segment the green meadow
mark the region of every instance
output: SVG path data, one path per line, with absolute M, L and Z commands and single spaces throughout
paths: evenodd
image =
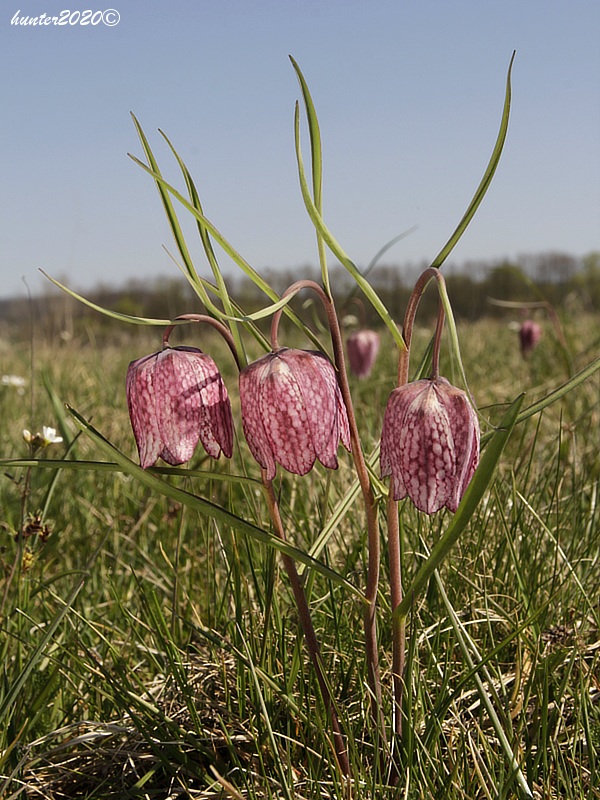
M 80 433 L 63 404 L 69 404 L 127 458 L 137 458 L 126 406 L 124 377 L 129 361 L 159 348 L 159 333 L 127 330 L 102 346 L 90 340 L 89 329 L 69 342 L 35 340 L 2 348 L 2 371 L 26 377 L 26 390 L 0 386 L 2 429 L 0 620 L 0 797 L 344 797 L 347 790 L 335 766 L 328 722 L 299 631 L 297 613 L 276 550 L 221 521 L 149 488 L 109 459 L 87 432 Z M 600 526 L 598 495 L 600 472 L 599 382 L 597 373 L 555 403 L 516 426 L 497 467 L 495 478 L 451 554 L 413 603 L 408 620 L 401 783 L 394 789 L 385 786 L 377 762 L 377 734 L 370 720 L 362 627 L 362 602 L 347 585 L 306 569 L 305 585 L 328 677 L 347 739 L 356 797 L 491 798 L 521 796 L 515 773 L 490 719 L 483 697 L 489 697 L 529 788 L 538 798 L 600 797 L 597 755 L 600 744 L 599 666 Z M 470 388 L 481 412 L 483 433 L 496 423 L 505 404 L 523 391 L 527 408 L 593 361 L 598 345 L 598 318 L 574 314 L 562 320 L 569 357 L 547 323 L 540 346 L 525 361 L 506 319 L 459 326 L 461 350 Z M 306 553 L 325 531 L 325 544 L 317 558 L 358 589 L 364 588 L 366 553 L 364 513 L 354 493 L 351 458 L 340 448 L 340 467 L 334 472 L 318 466 L 305 478 L 279 471 L 275 482 L 290 541 Z M 199 446 L 192 462 L 175 475 L 156 465 L 159 480 L 209 500 L 267 531 L 269 522 L 258 473 L 237 422 L 234 457 L 211 462 Z M 365 451 L 376 456 L 385 402 L 395 382 L 395 348 L 384 345 L 370 379 L 351 383 Z M 402 568 L 408 581 L 452 517 L 447 511 L 429 517 L 401 502 Z M 386 719 L 391 715 L 391 620 L 384 520 L 380 520 L 383 559 L 379 593 L 379 646 Z M 230 355 L 218 338 L 195 327 L 186 328 L 185 342 L 208 349 L 220 365 L 238 421 L 235 368 Z M 65 441 L 46 447 L 41 461 L 28 462 L 23 428 L 57 427 Z M 414 351 L 424 348 L 430 331 L 417 330 Z M 447 359 L 441 371 L 456 382 L 456 364 Z

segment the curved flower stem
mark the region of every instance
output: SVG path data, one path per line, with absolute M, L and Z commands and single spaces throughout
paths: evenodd
M 229 347 L 235 360 L 238 369 L 241 369 L 241 364 L 235 342 L 230 330 L 222 323 L 214 318 L 207 315 L 199 314 L 190 313 L 180 315 L 174 318 L 173 323 L 180 322 L 186 322 L 205 323 L 210 325 L 218 331 L 225 340 Z M 167 327 L 163 335 L 163 349 L 169 347 L 169 337 L 177 324 L 172 324 Z
M 406 348 L 405 350 L 401 350 L 399 357 L 397 386 L 401 386 L 407 383 L 408 379 L 410 352 L 414 322 L 418 306 L 427 286 L 432 278 L 443 284 L 445 281 L 439 269 L 435 267 L 429 267 L 420 275 L 411 294 L 406 310 L 404 320 L 402 332 Z M 436 339 L 438 339 L 438 331 L 436 328 Z M 439 324 L 439 314 L 438 316 L 438 326 Z
M 368 681 L 372 696 L 371 714 L 384 742 L 385 740 L 385 722 L 383 716 L 381 686 L 377 642 L 376 611 L 380 564 L 380 543 L 376 504 L 362 447 L 352 401 L 345 363 L 342 337 L 333 299 L 329 297 L 320 285 L 310 280 L 301 280 L 294 283 L 283 293 L 282 298 L 306 288 L 314 290 L 324 304 L 331 336 L 338 381 L 347 412 L 349 424 L 352 454 L 365 506 L 368 540 L 367 586 L 365 591 L 366 601 L 364 616 L 365 644 Z M 282 311 L 274 313 L 271 329 L 271 341 L 274 351 L 278 348 L 277 333 Z
M 314 628 L 306 596 L 294 561 L 289 555 L 282 553 L 282 560 L 289 579 L 299 615 L 302 628 L 309 653 L 317 678 L 323 700 L 331 719 L 335 751 L 340 769 L 345 777 L 350 777 L 350 768 L 347 751 L 336 710 L 328 684 L 325 678 L 318 640 Z M 272 483 L 266 476 L 266 470 L 261 469 L 262 481 L 266 491 L 267 504 L 276 535 L 283 541 L 287 541 L 282 522 L 278 504 Z

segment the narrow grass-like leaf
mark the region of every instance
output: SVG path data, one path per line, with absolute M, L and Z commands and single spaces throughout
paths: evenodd
M 589 613 L 595 620 L 597 626 L 600 625 L 597 608 L 598 604 L 598 597 L 590 597 L 577 573 L 577 571 L 557 539 L 548 526 L 522 493 L 518 491 L 515 492 L 517 498 L 534 518 L 554 546 L 558 555 L 567 568 L 578 588 L 589 609 Z
M 516 420 L 516 424 L 520 424 L 531 417 L 539 413 L 561 399 L 574 389 L 582 384 L 600 370 L 600 357 L 592 362 L 569 380 L 557 388 L 546 395 L 545 397 L 529 406 L 520 412 Z M 481 435 L 481 445 L 485 445 L 494 434 L 494 431 Z
M 222 319 L 229 321 L 240 322 L 253 322 L 272 315 L 279 310 L 285 308 L 295 295 L 297 292 L 292 292 L 284 298 L 270 305 L 264 307 L 258 311 L 253 313 L 241 316 L 235 316 L 223 315 Z
M 313 558 L 317 558 L 326 546 L 329 540 L 352 506 L 361 495 L 361 488 L 358 480 L 356 477 L 343 495 L 338 501 L 332 511 L 331 515 L 311 545 L 309 553 Z M 375 466 L 379 459 L 379 447 L 377 447 L 367 460 L 367 466 L 370 472 L 372 480 L 374 486 L 382 486 L 380 480 L 374 473 Z M 305 568 L 302 568 L 298 571 L 303 574 Z
M 291 62 L 298 78 L 302 93 L 308 123 L 310 146 L 314 206 L 322 217 L 322 150 L 319 124 L 314 104 L 306 81 L 295 59 L 290 55 Z M 323 288 L 331 298 L 331 289 L 327 264 L 325 243 L 322 235 L 318 228 L 316 229 L 318 250 Z
M 231 321 L 234 317 L 233 304 L 231 299 L 208 233 L 205 227 L 197 220 L 199 235 L 216 284 L 217 290 L 225 312 Z M 164 132 L 160 131 L 171 150 L 181 170 L 185 180 L 191 202 L 198 212 L 204 216 L 204 212 L 197 189 L 190 172 L 168 137 Z M 238 354 L 243 363 L 247 363 L 244 346 L 236 324 L 231 327 Z
M 24 468 L 35 467 L 56 470 L 62 470 L 119 473 L 127 473 L 122 465 L 114 462 L 82 460 L 72 460 L 66 458 L 62 459 L 0 459 L 0 467 L 15 468 Z M 151 471 L 156 475 L 177 476 L 184 478 L 197 478 L 214 481 L 233 481 L 237 484 L 245 484 L 259 488 L 263 485 L 260 480 L 241 475 L 206 470 L 186 469 L 180 467 L 162 466 L 154 466 Z
M 203 303 L 206 299 L 204 290 L 200 282 L 176 214 L 168 192 L 160 179 L 155 178 L 157 189 L 161 198 L 166 215 L 176 243 L 183 260 L 191 282 L 195 287 Z M 131 114 L 134 125 L 143 148 L 151 170 L 162 178 L 159 167 L 149 143 L 140 124 L 134 114 Z
M 262 690 L 261 684 L 256 671 L 250 648 L 246 642 L 242 632 L 240 630 L 240 635 L 242 639 L 246 652 L 247 663 L 250 670 L 261 710 L 263 720 L 267 729 L 268 738 L 270 743 L 271 755 L 273 759 L 280 777 L 280 784 L 283 795 L 288 800 L 292 800 L 292 795 L 288 786 L 285 772 L 285 768 L 280 755 L 280 750 L 277 746 L 267 707 Z
M 397 243 L 412 234 L 418 227 L 414 226 L 409 229 L 394 237 L 384 244 L 377 252 L 365 268 L 361 272 L 362 277 L 365 279 L 375 267 L 383 255 L 387 252 Z M 344 306 L 348 304 L 351 300 L 359 291 L 359 286 L 355 285 L 350 291 L 341 305 Z
M 28 660 L 19 673 L 0 703 L 0 722 L 6 719 L 10 712 L 11 707 L 20 693 L 23 687 L 40 660 L 61 623 L 72 607 L 78 595 L 84 586 L 93 565 L 104 544 L 107 533 L 86 564 L 79 578 L 69 593 L 61 608 L 43 628 L 43 635 Z
M 517 416 L 523 400 L 523 395 L 519 395 L 507 410 L 499 426 L 494 432 L 492 437 L 482 456 L 481 461 L 447 529 L 432 549 L 431 553 L 418 570 L 410 585 L 406 589 L 404 598 L 394 611 L 394 618 L 406 617 L 415 599 L 425 586 L 434 572 L 441 564 L 466 527 L 491 481 L 497 464 L 516 422 Z
M 148 326 L 167 326 L 171 324 L 171 320 L 139 317 L 125 314 L 105 308 L 96 304 L 75 292 L 47 274 L 43 269 L 38 270 L 52 283 L 66 293 L 78 301 L 92 309 L 104 315 L 122 322 L 139 325 Z
M 460 239 L 473 218 L 491 183 L 498 165 L 503 149 L 507 134 L 510 114 L 511 100 L 511 74 L 516 52 L 513 52 L 510 62 L 506 82 L 505 98 L 500 127 L 494 148 L 485 172 L 472 200 L 458 225 L 445 245 L 432 262 L 430 266 L 441 267 L 452 250 Z
M 67 404 L 68 410 L 77 426 L 87 434 L 104 453 L 117 462 L 123 471 L 160 494 L 198 511 L 208 518 L 216 520 L 268 546 L 276 549 L 315 570 L 327 578 L 343 585 L 355 595 L 362 597 L 361 593 L 348 581 L 333 570 L 312 558 L 307 554 L 267 531 L 246 521 L 223 508 L 205 499 L 167 483 L 148 470 L 143 469 L 132 461 L 107 440 L 74 409 Z
M 296 104 L 295 123 L 295 133 L 296 155 L 302 196 L 309 216 L 331 251 L 351 275 L 379 315 L 401 349 L 406 349 L 405 343 L 397 326 L 387 309 L 371 285 L 363 276 L 358 268 L 349 257 L 326 226 L 311 196 L 306 178 L 300 144 L 299 115 L 299 108 Z

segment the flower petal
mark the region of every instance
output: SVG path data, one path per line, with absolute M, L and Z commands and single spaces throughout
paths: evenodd
M 127 374 L 126 383 L 127 400 L 130 417 L 142 468 L 147 468 L 154 465 L 158 459 L 162 449 L 162 444 L 156 412 L 154 390 L 154 371 L 158 352 L 129 363 Z
M 338 467 L 337 452 L 340 440 L 341 426 L 344 417 L 347 425 L 347 418 L 341 395 L 333 365 L 324 355 L 316 351 L 289 351 L 285 354 L 299 386 L 306 415 L 309 432 L 315 454 L 323 465 L 334 470 Z M 345 412 L 342 417 L 341 407 Z
M 240 372 L 240 395 L 244 432 L 252 454 L 266 471 L 269 479 L 274 477 L 277 463 L 295 474 L 304 475 L 312 468 L 317 457 L 328 468 L 337 468 L 337 450 L 340 438 L 349 449 L 350 443 L 348 420 L 333 366 L 326 356 L 317 352 L 282 348 L 263 357 Z
M 451 495 L 454 486 L 455 470 L 455 453 L 450 426 L 446 410 L 439 400 L 435 386 L 432 382 L 426 382 L 430 384 L 407 407 L 399 442 L 402 476 L 409 496 L 414 504 L 420 510 L 432 515 L 444 506 Z
M 172 465 L 182 464 L 191 458 L 199 440 L 200 420 L 200 399 L 196 375 L 187 354 L 176 348 L 166 348 L 158 356 L 154 377 L 154 387 L 156 411 L 161 440 L 163 445 L 160 455 L 163 460 Z
M 382 432 L 380 465 L 382 477 L 391 475 L 392 481 L 391 491 L 394 499 L 401 499 L 407 494 L 418 509 L 432 515 L 444 506 L 455 512 L 477 465 L 479 457 L 479 427 L 476 414 L 471 405 L 466 394 L 442 378 L 432 380 L 423 380 L 402 386 L 392 392 L 387 404 Z
M 477 416 L 465 392 L 453 386 L 445 379 L 439 378 L 437 382 L 438 388 L 438 394 L 446 410 L 448 417 L 454 443 L 456 471 L 452 494 L 445 505 L 451 510 L 455 512 L 479 462 L 480 431 Z
M 270 361 L 267 355 L 241 370 L 239 376 L 239 391 L 242 419 L 243 431 L 250 450 L 254 458 L 266 472 L 268 480 L 272 480 L 276 473 L 276 465 L 271 446 L 264 427 L 260 409 L 260 396 L 262 380 L 269 370 Z
M 382 478 L 391 475 L 392 479 L 392 495 L 395 500 L 400 500 L 407 496 L 407 490 L 402 475 L 402 469 L 399 444 L 401 433 L 403 428 L 407 405 L 414 396 L 414 384 L 408 384 L 394 390 L 388 400 L 385 412 L 381 439 L 380 460 L 380 467 Z
M 370 330 L 359 330 L 351 334 L 348 338 L 346 344 L 350 368 L 353 374 L 360 378 L 368 377 L 372 369 L 377 356 L 380 344 L 380 338 L 377 332 Z
M 299 475 L 305 475 L 314 465 L 316 454 L 304 399 L 297 378 L 297 372 L 283 355 L 275 353 L 270 361 L 269 369 L 262 382 L 260 398 L 260 412 L 271 449 L 277 462 L 289 471 Z
M 194 407 L 194 412 L 197 418 L 199 437 L 208 454 L 215 458 L 220 456 L 222 450 L 227 457 L 232 456 L 233 442 L 233 426 L 230 403 L 226 388 L 216 365 L 212 358 L 199 350 L 187 347 L 174 348 L 174 356 L 178 361 L 181 370 L 186 372 L 189 385 L 187 392 L 192 392 L 196 395 Z

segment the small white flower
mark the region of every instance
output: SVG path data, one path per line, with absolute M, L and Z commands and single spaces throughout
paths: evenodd
M 26 443 L 36 448 L 44 448 L 52 444 L 63 443 L 63 438 L 56 435 L 56 429 L 52 427 L 43 426 L 42 433 L 36 432 L 38 433 L 33 434 L 27 429 L 23 429 L 23 438 Z
M 43 446 L 47 446 L 50 444 L 57 444 L 63 442 L 63 438 L 56 435 L 56 429 L 52 427 L 43 426 L 42 431 Z

